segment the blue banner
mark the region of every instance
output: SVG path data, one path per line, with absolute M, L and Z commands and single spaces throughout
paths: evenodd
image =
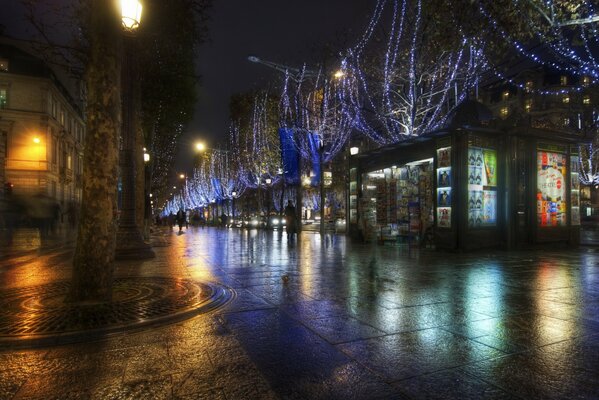
M 290 185 L 296 185 L 300 184 L 299 154 L 293 140 L 293 130 L 288 128 L 280 128 L 279 131 L 283 164 L 284 176 L 286 183 Z
M 319 135 L 315 133 L 309 133 L 308 138 L 310 150 L 310 158 L 312 165 L 312 170 L 314 175 L 311 180 L 311 185 L 318 186 L 320 182 L 320 159 L 319 155 L 320 139 Z

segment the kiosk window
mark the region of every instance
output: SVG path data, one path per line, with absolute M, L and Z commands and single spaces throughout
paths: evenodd
M 482 143 L 478 146 L 477 140 L 471 140 L 468 151 L 468 226 L 472 228 L 496 226 L 497 216 L 497 151 L 487 143 Z
M 566 211 L 567 203 L 566 190 L 567 158 L 566 154 L 556 152 L 539 150 L 537 153 L 537 215 L 538 225 L 542 227 L 563 226 L 567 225 Z

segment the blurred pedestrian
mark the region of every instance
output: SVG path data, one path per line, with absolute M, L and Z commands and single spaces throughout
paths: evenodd
M 48 237 L 52 226 L 52 222 L 55 217 L 55 208 L 53 199 L 43 193 L 38 193 L 29 202 L 27 209 L 27 214 L 33 226 L 38 229 L 42 240 Z
M 4 227 L 6 231 L 6 244 L 11 245 L 13 241 L 14 233 L 18 226 L 23 214 L 23 206 L 19 200 L 12 194 L 12 184 L 6 183 L 4 189 L 4 197 L 0 199 L 0 221 L 3 221 Z
M 291 200 L 288 200 L 288 203 L 285 209 L 286 228 L 287 236 L 288 240 L 293 239 L 295 234 L 297 233 L 296 218 L 296 209 Z
M 177 213 L 176 217 L 176 221 L 179 227 L 179 233 L 183 232 L 182 231 L 183 225 L 186 225 L 186 212 L 185 212 L 182 207 Z
M 170 229 L 172 230 L 175 224 L 175 216 L 171 211 L 167 218 L 167 222 Z
M 223 212 L 220 218 L 222 228 L 227 226 L 227 222 L 228 218 L 226 214 Z

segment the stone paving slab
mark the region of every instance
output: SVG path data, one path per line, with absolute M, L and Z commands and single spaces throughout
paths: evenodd
M 234 288 L 237 297 L 225 307 L 184 321 L 89 342 L 27 350 L 6 349 L 0 352 L 0 399 L 139 399 L 511 399 L 598 399 L 599 391 L 599 253 L 588 249 L 573 251 L 503 252 L 498 251 L 448 255 L 429 251 L 407 252 L 397 247 L 351 244 L 342 237 L 330 237 L 322 244 L 317 234 L 305 234 L 292 246 L 274 232 L 192 228 L 182 236 L 166 230 L 155 248 L 155 260 L 116 263 L 116 277 L 156 277 L 218 283 Z M 49 250 L 35 258 L 9 257 L 0 262 L 0 296 L 8 291 L 69 280 L 69 249 Z

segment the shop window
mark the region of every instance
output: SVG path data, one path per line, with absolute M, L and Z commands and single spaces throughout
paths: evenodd
M 500 110 L 500 116 L 504 118 L 508 116 L 509 112 L 509 111 L 508 107 L 502 107 Z
M 562 103 L 564 104 L 568 104 L 570 103 L 570 99 L 569 95 L 564 95 L 562 98 Z
M 468 226 L 471 228 L 491 227 L 496 226 L 497 216 L 497 154 L 495 142 L 476 135 L 469 135 L 468 162 Z
M 545 227 L 566 226 L 567 222 L 566 214 L 567 206 L 566 188 L 567 164 L 566 147 L 546 144 L 539 144 L 537 151 L 537 222 L 540 227 Z
M 590 97 L 589 95 L 585 95 L 583 98 L 583 104 L 586 105 L 590 105 L 591 103 Z
M 359 221 L 360 229 L 365 239 L 370 240 L 408 242 L 412 241 L 418 243 L 423 236 L 433 227 L 434 215 L 433 178 L 432 159 L 426 159 L 412 162 L 402 166 L 390 166 L 384 169 L 362 174 L 362 192 L 359 201 Z M 350 209 L 352 208 L 351 189 L 350 185 Z

